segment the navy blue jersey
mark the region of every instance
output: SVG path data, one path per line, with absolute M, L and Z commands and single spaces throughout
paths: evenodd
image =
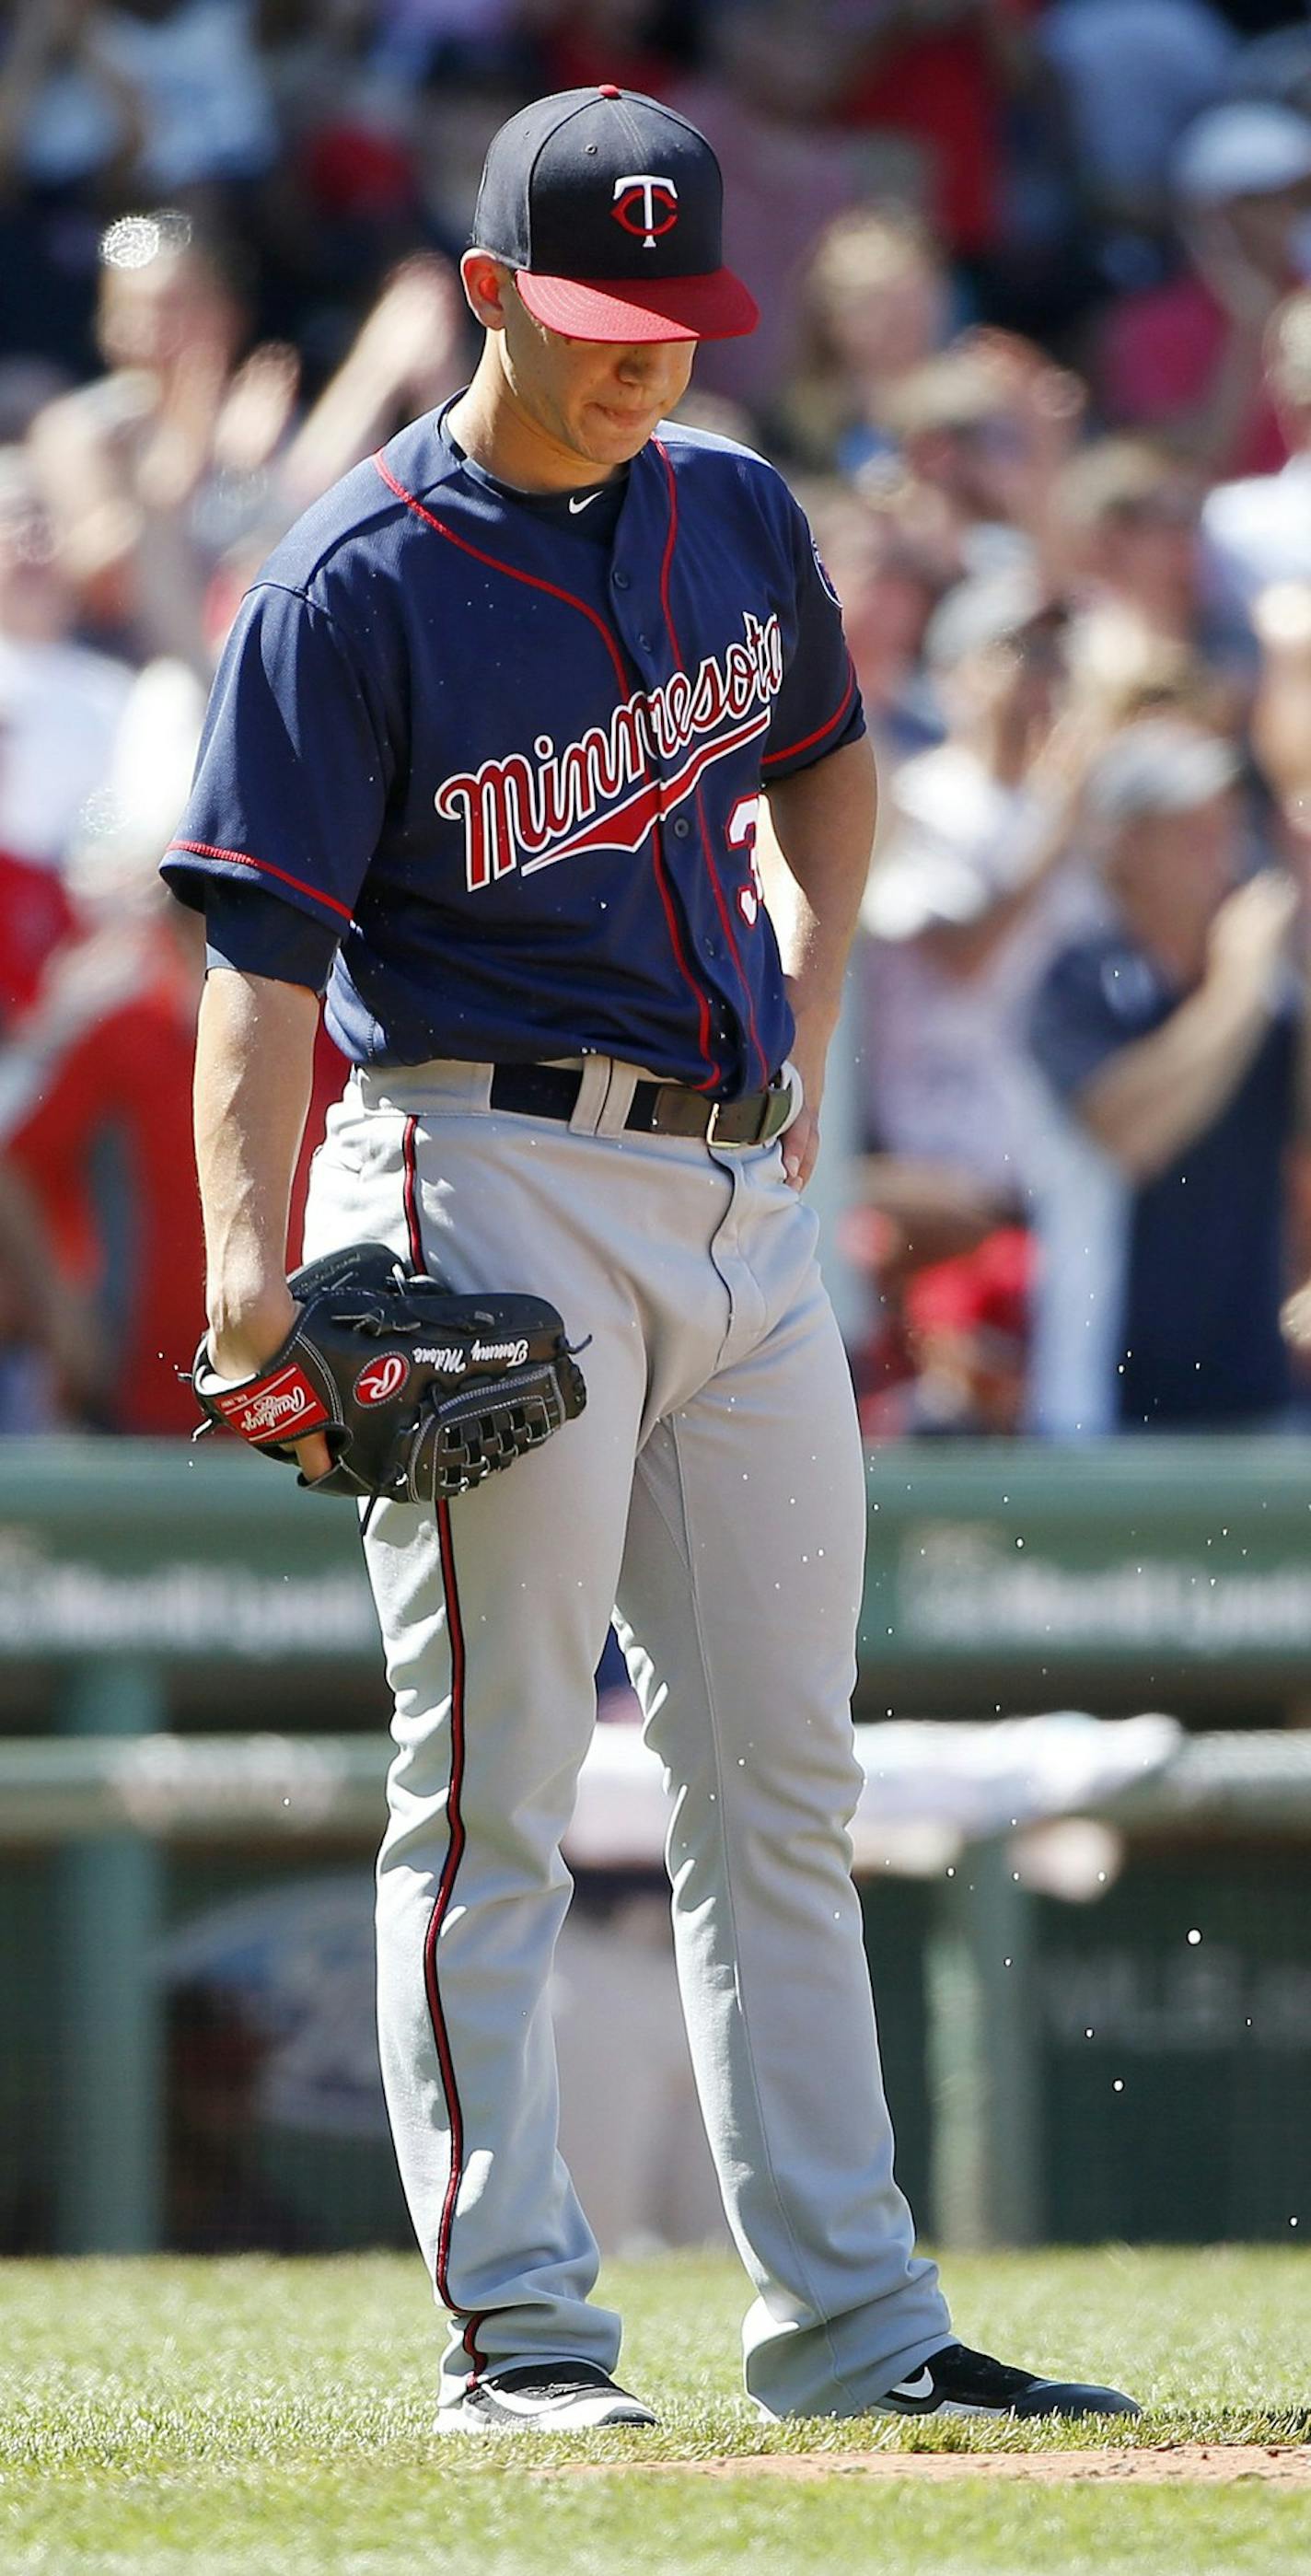
M 1125 1429 L 1179 1428 L 1277 1419 L 1290 1398 L 1290 1367 L 1278 1319 L 1286 1284 L 1284 1156 L 1294 1129 L 1299 1005 L 1291 980 L 1258 1047 L 1207 1125 L 1178 1150 L 1169 1166 L 1131 1191 L 1116 1386 L 1120 1422 Z M 1072 1104 L 1113 1056 L 1167 1024 L 1184 997 L 1151 956 L 1114 925 L 1077 942 L 1054 959 L 1033 1003 L 1029 1040 L 1038 1062 L 1057 1095 Z
M 769 1080 L 793 1035 L 774 934 L 760 900 L 752 847 L 757 793 L 857 736 L 864 724 L 837 603 L 818 565 L 806 519 L 773 467 L 732 442 L 667 423 L 632 463 L 622 495 L 523 497 L 492 481 L 445 434 L 443 413 L 416 422 L 318 502 L 277 548 L 244 601 L 217 675 L 191 799 L 164 870 L 178 894 L 199 903 L 215 879 L 260 887 L 338 935 L 326 1009 L 332 1035 L 356 1063 L 528 1059 L 606 1052 L 727 1099 Z

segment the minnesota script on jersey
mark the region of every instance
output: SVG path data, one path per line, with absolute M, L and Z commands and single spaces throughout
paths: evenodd
M 817 563 L 807 522 L 773 467 L 731 442 L 667 423 L 632 464 L 623 492 L 601 494 L 591 511 L 507 492 L 460 453 L 435 415 L 414 424 L 316 504 L 277 548 L 244 601 L 219 669 L 191 800 L 164 872 L 193 901 L 207 876 L 257 884 L 340 934 L 326 1008 L 332 1034 L 356 1063 L 541 1059 L 598 1050 L 726 1098 L 770 1080 L 793 1034 L 772 930 L 760 901 L 752 841 L 760 786 L 824 757 L 864 726 L 837 605 Z

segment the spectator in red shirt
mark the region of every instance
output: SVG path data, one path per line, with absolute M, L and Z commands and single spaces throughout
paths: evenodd
M 68 1391 L 75 1410 L 105 1428 L 148 1434 L 191 1432 L 195 1406 L 175 1375 L 194 1342 L 196 1283 L 204 1265 L 199 1213 L 190 1179 L 189 1091 L 197 983 L 188 919 L 141 906 L 113 919 L 76 925 L 49 960 L 34 1000 L 10 1030 L 0 1099 L 0 1155 L 27 1190 L 53 1272 L 98 1319 L 103 1358 L 99 1385 Z
M 190 1095 L 199 963 L 194 919 L 167 896 L 157 903 L 152 894 L 112 898 L 103 915 L 84 915 L 49 959 L 33 1001 L 10 1029 L 0 1089 L 0 1181 L 7 1172 L 25 1194 L 29 1226 L 63 1292 L 79 1300 L 99 1352 L 99 1379 L 63 1390 L 72 1411 L 106 1429 L 143 1435 L 191 1434 L 197 1417 L 190 1391 L 176 1376 L 194 1349 L 204 1252 L 192 1167 Z M 322 1133 L 328 1102 L 341 1094 L 346 1067 L 325 1035 L 316 1060 L 314 1095 L 294 1191 L 289 1232 L 290 1258 L 298 1258 L 309 1155 Z
M 71 928 L 72 912 L 61 878 L 52 870 L 27 863 L 0 848 L 0 1026 L 0 1038 L 11 1021 L 34 999 L 47 958 Z M 0 734 L 0 760 L 3 755 L 3 738 Z
M 1274 473 L 1288 457 L 1287 442 L 1262 374 L 1262 337 L 1278 303 L 1311 273 L 1311 122 L 1287 107 L 1263 102 L 1237 102 L 1208 111 L 1188 129 L 1176 156 L 1172 178 L 1179 223 L 1191 266 L 1169 283 L 1124 300 L 1104 330 L 1098 364 L 1103 408 L 1117 422 L 1169 430 L 1212 473 L 1231 476 Z
M 835 122 L 851 126 L 892 128 L 922 144 L 931 169 L 931 204 L 935 224 L 956 255 L 976 259 L 998 248 L 1002 224 L 1003 118 L 1007 100 L 1027 83 L 1034 69 L 1026 31 L 1036 11 L 1031 0 L 914 0 L 891 0 L 891 5 L 852 13 L 864 27 L 851 43 L 840 94 L 834 105 Z
M 956 255 L 973 260 L 997 248 L 1002 224 L 1003 120 L 1007 101 L 1028 83 L 1037 63 L 1027 35 L 1036 0 L 772 0 L 769 7 L 740 7 L 725 10 L 723 30 L 733 84 L 774 115 L 819 125 L 902 137 L 926 171 L 932 225 Z

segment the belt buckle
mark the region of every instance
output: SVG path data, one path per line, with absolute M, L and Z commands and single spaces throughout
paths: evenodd
M 707 1148 L 715 1144 L 719 1150 L 731 1152 L 752 1150 L 763 1141 L 767 1128 L 773 1088 L 772 1084 L 765 1094 L 757 1130 L 752 1136 L 732 1138 L 717 1134 L 721 1108 L 735 1105 L 716 1102 L 711 1105 L 706 1134 Z

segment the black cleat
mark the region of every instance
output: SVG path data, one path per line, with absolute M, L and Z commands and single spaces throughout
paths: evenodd
M 517 2366 L 475 2382 L 451 2405 L 440 2408 L 433 2430 L 440 2435 L 536 2431 L 553 2433 L 652 2427 L 657 2419 L 649 2409 L 618 2387 L 599 2366 L 579 2360 Z
M 1135 2400 L 1108 2387 L 1053 2380 L 1005 2364 L 953 2342 L 885 2394 L 875 2410 L 904 2416 L 935 2415 L 1032 2418 L 1050 2415 L 1072 2418 L 1094 2415 L 1136 2416 L 1142 2411 Z

